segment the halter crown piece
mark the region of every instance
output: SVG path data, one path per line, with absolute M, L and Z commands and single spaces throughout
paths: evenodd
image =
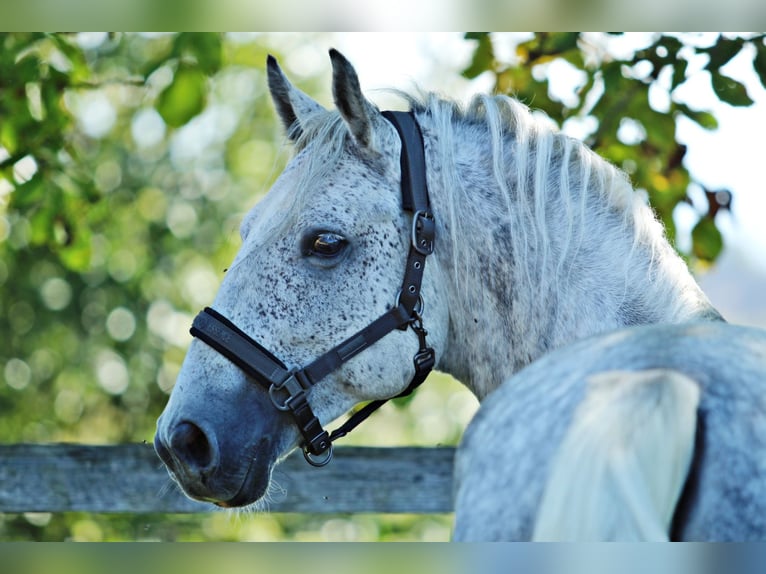
M 303 437 L 302 450 L 307 461 L 314 466 L 324 466 L 332 459 L 332 442 L 346 435 L 390 399 L 372 401 L 355 413 L 340 427 L 330 434 L 323 429 L 307 400 L 308 391 L 324 377 L 395 329 L 405 330 L 411 327 L 418 337 L 419 348 L 414 357 L 415 375 L 406 390 L 392 399 L 408 395 L 423 382 L 435 364 L 435 351 L 425 343 L 427 334 L 422 321 L 423 304 L 421 285 L 426 258 L 434 249 L 435 221 L 429 205 L 422 134 L 412 112 L 385 111 L 382 115 L 394 125 L 401 139 L 401 177 L 402 209 L 412 214 L 411 240 L 402 287 L 393 307 L 371 323 L 306 366 L 298 369 L 288 369 L 284 363 L 222 315 L 211 308 L 205 308 L 194 320 L 190 332 L 231 361 L 267 390 L 275 408 L 291 414 Z

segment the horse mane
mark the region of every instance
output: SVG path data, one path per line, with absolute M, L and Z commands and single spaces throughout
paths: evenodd
M 601 265 L 622 266 L 624 283 L 612 286 L 614 299 L 626 301 L 630 285 L 638 284 L 637 274 L 653 274 L 655 264 L 676 257 L 666 240 L 662 225 L 653 215 L 644 195 L 635 191 L 625 173 L 594 152 L 581 141 L 561 133 L 544 117 L 532 113 L 527 106 L 508 96 L 478 94 L 466 106 L 430 93 L 421 93 L 416 97 L 400 92 L 424 124 L 439 135 L 432 141 L 442 166 L 456 166 L 463 147 L 484 142 L 474 159 L 488 165 L 491 179 L 478 184 L 454 169 L 439 169 L 442 190 L 448 190 L 447 208 L 454 269 L 464 269 L 465 273 L 453 274 L 458 280 L 471 271 L 465 267 L 476 246 L 465 242 L 467 221 L 494 213 L 504 213 L 505 222 L 500 227 L 508 231 L 516 278 L 523 277 L 533 292 L 559 293 L 567 287 L 581 249 L 593 249 L 586 237 L 599 233 L 598 226 L 604 226 L 604 238 L 617 236 L 629 239 L 611 247 L 618 252 Z M 533 307 L 552 304 L 542 299 L 526 302 L 529 313 L 535 313 Z M 482 194 L 482 184 L 500 191 L 493 195 Z M 635 265 L 635 257 L 649 261 L 649 268 Z M 672 296 L 656 301 L 657 306 L 667 305 Z M 567 227 L 553 230 L 554 225 Z

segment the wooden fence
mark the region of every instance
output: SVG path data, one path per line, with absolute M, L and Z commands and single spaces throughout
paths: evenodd
M 100 513 L 190 513 L 217 510 L 214 506 L 193 501 L 185 497 L 171 481 L 150 444 L 131 444 L 112 446 L 93 446 L 73 444 L 33 445 L 0 445 L 0 513 L 78 511 Z M 284 493 L 272 497 L 267 509 L 272 512 L 317 513 L 446 513 L 452 510 L 452 472 L 454 448 L 386 448 L 338 447 L 329 466 L 314 468 L 305 462 L 300 452 L 294 453 L 275 470 L 274 477 Z

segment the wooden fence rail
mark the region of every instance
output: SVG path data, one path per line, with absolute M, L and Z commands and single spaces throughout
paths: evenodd
M 175 513 L 208 512 L 216 508 L 212 506 L 187 499 L 170 480 L 150 444 L 99 446 L 71 444 L 18 444 L 0 446 L 0 513 L 77 511 L 101 513 Z M 275 470 L 274 477 L 283 492 L 272 497 L 267 510 L 275 512 L 316 513 L 444 513 L 452 511 L 452 472 L 454 448 L 383 448 L 339 447 L 333 460 L 327 467 L 315 468 L 307 464 L 299 452 L 294 453 Z

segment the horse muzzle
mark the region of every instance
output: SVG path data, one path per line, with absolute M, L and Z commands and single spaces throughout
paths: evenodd
M 249 446 L 220 443 L 214 433 L 189 420 L 184 420 L 166 427 L 160 423 L 154 441 L 155 450 L 174 480 L 188 497 L 227 508 L 246 506 L 259 500 L 267 491 L 272 468 L 276 457 L 272 452 L 270 441 L 264 437 Z

